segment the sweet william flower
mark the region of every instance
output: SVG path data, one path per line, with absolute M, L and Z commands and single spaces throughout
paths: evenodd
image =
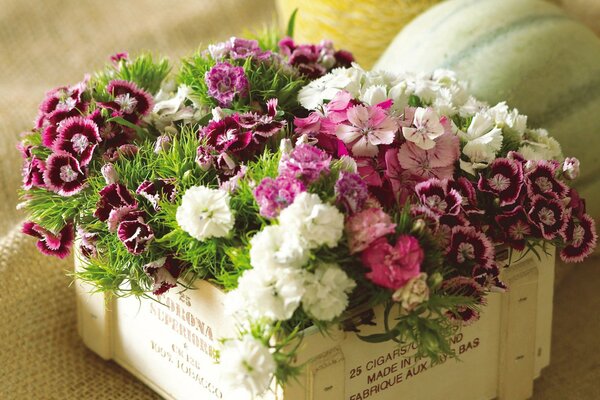
M 345 207 L 346 211 L 351 214 L 358 212 L 362 209 L 369 195 L 368 188 L 364 180 L 356 173 L 341 171 L 334 187 L 337 202 Z
M 457 295 L 469 297 L 474 300 L 476 305 L 485 304 L 484 290 L 474 279 L 463 276 L 458 276 L 443 282 L 442 287 L 443 291 L 450 295 Z M 452 320 L 463 325 L 469 325 L 478 320 L 480 315 L 475 307 L 459 306 L 456 310 L 447 312 L 446 315 Z
M 183 264 L 179 260 L 175 259 L 171 254 L 146 264 L 143 267 L 144 272 L 152 279 L 153 284 L 152 291 L 154 295 L 160 295 L 177 286 L 177 279 L 181 273 L 183 268 Z
M 28 190 L 34 187 L 45 187 L 44 179 L 45 163 L 41 160 L 34 156 L 29 160 L 25 160 L 24 164 L 23 173 L 23 189 Z
M 370 272 L 366 274 L 367 278 L 379 286 L 396 291 L 408 283 L 409 281 L 420 273 L 420 268 L 424 258 L 424 252 L 420 245 L 418 240 L 412 235 L 400 235 L 393 246 L 388 243 L 387 239 L 381 238 L 370 245 L 361 255 L 362 263 L 369 268 Z
M 63 151 L 68 153 L 77 158 L 81 166 L 86 166 L 91 161 L 94 151 L 101 140 L 97 126 L 92 120 L 81 117 L 71 117 L 62 121 L 59 125 L 57 131 L 58 135 L 54 141 L 52 146 L 55 151 Z
M 253 267 L 259 269 L 259 268 L 274 270 L 290 267 L 295 268 L 300 268 L 308 262 L 309 252 L 305 247 L 305 243 L 299 236 L 292 232 L 288 232 L 285 227 L 278 225 L 270 225 L 254 235 L 250 241 L 250 262 Z
M 114 80 L 109 82 L 105 90 L 114 97 L 112 101 L 100 103 L 103 107 L 113 110 L 113 116 L 119 116 L 134 124 L 138 122 L 141 118 L 149 114 L 153 107 L 154 101 L 151 95 L 138 87 L 135 83 L 123 80 Z
M 159 202 L 162 198 L 169 202 L 174 202 L 176 197 L 177 192 L 174 179 L 156 179 L 152 181 L 146 180 L 142 182 L 136 190 L 136 194 L 140 195 L 150 202 L 153 208 L 157 211 L 160 209 Z
M 296 233 L 305 240 L 308 249 L 314 249 L 324 245 L 331 248 L 336 247 L 342 236 L 344 224 L 344 216 L 336 207 L 322 202 L 318 195 L 306 192 L 297 195 L 293 203 L 282 211 L 279 218 L 280 225 Z
M 239 99 L 247 95 L 249 87 L 249 83 L 244 71 L 243 67 L 234 66 L 226 62 L 217 62 L 205 75 L 205 81 L 207 85 L 209 95 L 215 99 L 222 106 L 229 107 L 237 95 Z
M 193 186 L 185 192 L 176 213 L 176 218 L 177 222 L 182 229 L 196 239 L 202 241 L 214 237 L 224 237 L 228 235 L 234 224 L 234 217 L 229 205 L 230 196 L 226 191 L 208 188 L 203 186 Z
M 309 315 L 318 320 L 323 321 L 330 321 L 340 316 L 348 305 L 348 295 L 357 284 L 336 264 L 328 263 L 320 263 L 312 274 L 308 274 L 305 286 L 305 291 L 302 301 L 302 307 Z
M 427 273 L 421 273 L 412 278 L 402 287 L 392 294 L 393 301 L 401 304 L 402 309 L 406 312 L 411 312 L 418 306 L 429 299 L 430 292 L 429 287 L 427 284 Z
M 145 251 L 150 242 L 154 240 L 155 235 L 152 229 L 144 220 L 142 212 L 131 212 L 124 215 L 117 229 L 117 235 L 119 239 L 130 253 L 137 255 L 141 254 Z
M 118 182 L 118 174 L 113 164 L 111 163 L 105 163 L 101 168 L 101 173 L 104 178 L 107 185 L 113 184 Z
M 96 205 L 96 210 L 93 215 L 101 221 L 105 221 L 109 219 L 110 213 L 114 210 L 124 207 L 132 207 L 132 209 L 137 209 L 137 202 L 124 184 L 116 183 L 112 183 L 103 188 L 99 193 L 100 199 Z
M 351 253 L 357 253 L 362 251 L 369 247 L 373 242 L 387 235 L 395 232 L 396 224 L 392 223 L 391 217 L 380 208 L 368 208 L 351 216 L 346 220 L 345 229 L 348 239 L 348 245 Z
M 410 141 L 405 142 L 400 148 L 398 152 L 398 159 L 401 167 L 415 177 L 422 179 L 434 178 L 443 179 L 452 179 L 454 172 L 454 164 L 458 160 L 460 153 L 460 147 L 459 138 L 451 133 L 445 133 L 435 140 L 435 146 L 428 150 L 424 150 L 416 144 Z
M 506 242 L 513 248 L 519 251 L 523 251 L 525 248 L 527 238 L 532 237 L 539 237 L 540 233 L 536 226 L 531 224 L 526 212 L 522 206 L 517 206 L 511 211 L 501 215 L 498 215 L 494 218 L 503 231 Z
M 378 154 L 378 145 L 390 144 L 394 141 L 396 133 L 398 129 L 397 123 L 390 117 L 386 113 L 382 108 L 377 106 L 369 107 L 361 105 L 357 105 L 350 108 L 347 112 L 348 123 L 339 124 L 336 131 L 336 136 L 345 143 L 351 145 L 352 153 L 356 156 L 372 157 Z
M 491 193 L 500 200 L 500 206 L 505 206 L 514 204 L 519 198 L 523 184 L 523 173 L 522 164 L 517 161 L 504 158 L 497 159 L 490 165 L 488 174 L 480 176 L 478 183 L 478 189 L 484 192 Z
M 541 231 L 543 239 L 552 240 L 562 234 L 567 225 L 567 214 L 562 202 L 554 198 L 547 198 L 541 195 L 535 195 L 531 200 L 531 206 L 528 213 L 531 222 Z
M 320 178 L 324 174 L 328 173 L 330 169 L 331 157 L 318 147 L 307 144 L 299 144 L 288 154 L 283 154 L 279 164 L 279 173 L 284 176 L 288 176 L 300 180 L 306 184 L 312 183 Z
M 268 218 L 274 218 L 278 216 L 281 210 L 292 204 L 297 194 L 306 191 L 306 187 L 301 181 L 289 176 L 282 175 L 274 179 L 268 177 L 263 179 L 259 185 L 254 189 L 253 193 L 257 203 L 260 208 L 260 214 Z
M 67 224 L 57 235 L 33 222 L 29 221 L 24 223 L 22 228 L 22 232 L 28 235 L 39 239 L 36 245 L 43 254 L 55 256 L 62 259 L 68 256 L 73 243 L 74 236 L 73 227 L 71 224 Z
M 420 148 L 424 150 L 432 149 L 435 145 L 435 139 L 439 137 L 445 133 L 445 129 L 439 116 L 433 109 L 420 107 L 415 110 L 413 119 L 412 126 L 408 127 L 402 127 L 402 134 L 406 140 L 413 143 Z
M 578 159 L 574 157 L 567 157 L 564 161 L 562 166 L 563 176 L 568 179 L 572 180 L 576 179 L 579 175 L 580 171 L 580 163 Z
M 560 255 L 561 259 L 566 262 L 581 262 L 594 251 L 597 243 L 597 236 L 595 222 L 593 218 L 586 214 L 577 219 L 571 218 L 568 223 L 564 235 L 566 246 L 560 250 Z
M 242 396 L 244 398 L 249 397 L 253 398 L 265 392 L 269 388 L 272 377 L 276 370 L 276 364 L 269 348 L 259 340 L 248 334 L 239 339 L 227 340 L 220 351 L 220 381 L 226 386 L 227 390 L 228 396 Z
M 494 251 L 492 243 L 486 235 L 482 232 L 473 227 L 455 226 L 451 230 L 451 234 L 450 243 L 446 252 L 447 261 L 455 264 L 464 270 L 470 270 L 473 266 L 490 267 L 494 259 Z
M 64 152 L 57 152 L 50 155 L 46 161 L 46 168 L 44 172 L 44 182 L 47 188 L 57 193 L 62 196 L 71 196 L 77 194 L 84 188 L 86 175 L 78 161 L 71 154 Z

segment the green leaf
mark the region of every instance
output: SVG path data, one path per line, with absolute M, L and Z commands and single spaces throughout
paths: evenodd
M 292 13 L 289 19 L 287 26 L 286 35 L 290 37 L 291 38 L 293 38 L 294 34 L 296 17 L 297 16 L 298 8 L 296 8 Z
M 360 339 L 366 342 L 371 343 L 381 343 L 392 340 L 398 336 L 400 332 L 399 332 L 394 329 L 384 333 L 375 334 L 363 336 L 361 335 L 357 335 Z

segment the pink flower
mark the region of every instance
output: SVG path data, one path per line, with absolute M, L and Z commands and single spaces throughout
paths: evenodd
M 294 132 L 299 135 L 307 134 L 310 135 L 315 135 L 319 133 L 321 128 L 321 122 L 323 117 L 317 112 L 311 112 L 306 118 L 295 117 L 294 122 L 295 129 Z
M 300 193 L 306 191 L 305 185 L 300 181 L 292 177 L 283 175 L 275 179 L 269 178 L 264 178 L 258 186 L 253 191 L 254 196 L 260 208 L 260 214 L 268 218 L 276 218 L 283 209 L 292 204 L 296 196 Z
M 395 232 L 396 224 L 392 223 L 390 216 L 379 208 L 368 208 L 364 210 L 348 217 L 345 224 L 345 229 L 348 239 L 348 245 L 351 253 L 354 254 L 362 251 L 369 247 L 372 243 L 386 235 L 391 234 Z
M 71 154 L 64 152 L 58 152 L 50 155 L 46 161 L 46 168 L 44 172 L 44 180 L 46 187 L 62 196 L 71 196 L 79 192 L 84 188 L 86 176 L 78 161 Z
M 88 165 L 92 158 L 94 151 L 101 140 L 96 124 L 92 120 L 80 117 L 71 117 L 62 121 L 59 125 L 57 131 L 58 135 L 53 144 L 54 151 L 63 151 L 72 155 L 78 159 L 82 167 Z
M 567 157 L 564 161 L 562 166 L 563 176 L 567 179 L 571 180 L 575 179 L 579 176 L 580 170 L 580 163 L 578 159 L 573 157 Z
M 44 179 L 45 163 L 41 160 L 34 156 L 29 160 L 25 160 L 23 171 L 23 187 L 26 191 L 34 187 L 45 187 Z
M 306 184 L 312 183 L 320 178 L 322 174 L 328 173 L 331 160 L 331 156 L 326 153 L 317 147 L 306 144 L 302 144 L 295 147 L 290 154 L 286 154 L 282 155 L 279 166 L 279 174 L 293 177 L 300 180 Z
M 58 234 L 54 234 L 39 225 L 29 221 L 30 222 L 25 222 L 22 228 L 22 232 L 28 235 L 38 238 L 37 247 L 44 255 L 52 255 L 62 259 L 69 255 L 72 245 L 74 237 L 73 228 L 71 224 L 66 225 Z
M 177 286 L 177 279 L 180 275 L 184 267 L 183 263 L 179 260 L 175 259 L 171 254 L 144 265 L 143 268 L 144 272 L 153 280 L 153 286 L 152 290 L 154 295 L 160 295 Z
M 249 87 L 249 83 L 244 71 L 243 67 L 234 66 L 226 62 L 219 62 L 208 71 L 205 75 L 205 81 L 207 85 L 209 95 L 215 99 L 222 106 L 229 107 L 237 95 L 239 98 L 247 95 Z
M 229 42 L 227 47 L 229 51 L 229 56 L 233 59 L 244 59 L 254 57 L 258 59 L 265 59 L 271 56 L 271 52 L 267 51 L 262 51 L 259 46 L 258 41 L 254 40 L 243 39 L 243 38 L 232 37 Z
M 505 206 L 514 204 L 519 198 L 523 184 L 523 173 L 522 164 L 518 161 L 502 158 L 495 160 L 489 167 L 485 177 L 481 174 L 478 183 L 478 187 L 480 191 L 491 193 L 500 200 L 500 206 Z
M 366 274 L 367 278 L 379 286 L 396 291 L 405 285 L 420 273 L 420 268 L 424 258 L 424 252 L 416 238 L 410 235 L 402 235 L 398 237 L 395 245 L 391 246 L 384 237 L 370 245 L 361 255 L 362 261 L 372 271 Z
M 348 121 L 348 111 L 351 107 L 361 103 L 357 103 L 349 92 L 342 90 L 341 89 L 334 97 L 330 102 L 325 105 L 325 109 L 327 117 L 327 120 L 336 125 L 340 123 Z
M 339 125 L 336 131 L 337 137 L 345 143 L 352 144 L 352 153 L 356 156 L 362 156 L 371 157 L 377 155 L 378 151 L 378 145 L 391 144 L 394 140 L 398 128 L 397 124 L 393 119 L 389 117 L 383 109 L 377 106 L 369 107 L 362 105 L 357 105 L 350 108 L 347 112 L 347 116 L 349 124 L 344 123 Z
M 127 52 L 119 52 L 110 56 L 110 59 L 112 63 L 116 66 L 118 66 L 121 60 L 122 61 L 127 61 L 129 60 L 129 56 Z
M 412 142 L 421 149 L 426 150 L 432 149 L 436 144 L 435 139 L 446 133 L 442 122 L 446 121 L 445 118 L 440 118 L 438 114 L 431 108 L 423 108 L 419 107 L 414 112 L 414 118 L 411 126 L 407 127 L 402 126 L 402 132 L 404 137 L 407 141 Z
M 455 135 L 451 133 L 447 133 L 438 137 L 435 141 L 435 146 L 429 150 L 425 150 L 410 141 L 405 142 L 400 148 L 398 155 L 398 159 L 402 168 L 406 170 L 412 175 L 421 179 L 435 178 L 442 179 L 450 179 L 453 177 L 455 164 L 460 154 L 460 147 L 459 138 Z
M 96 205 L 96 210 L 93 215 L 101 221 L 105 221 L 109 218 L 111 211 L 124 207 L 130 207 L 137 208 L 137 202 L 133 197 L 133 196 L 123 184 L 117 183 L 113 183 L 103 188 L 99 193 L 100 199 Z
M 594 251 L 597 243 L 597 235 L 594 220 L 589 215 L 585 214 L 577 220 L 571 218 L 565 230 L 565 241 L 567 245 L 561 249 L 560 254 L 561 259 L 566 262 L 581 262 Z

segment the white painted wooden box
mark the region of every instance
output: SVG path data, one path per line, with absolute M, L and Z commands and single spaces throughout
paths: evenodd
M 533 256 L 529 256 L 505 270 L 503 278 L 510 286 L 510 291 L 503 294 L 491 294 L 480 320 L 455 336 L 453 344 L 461 360 L 449 359 L 435 367 L 427 360 L 414 358 L 411 344 L 400 346 L 394 343 L 372 344 L 361 341 L 353 332 L 336 331 L 329 338 L 307 329 L 298 362 L 309 361 L 300 379 L 283 388 L 277 388 L 264 399 L 289 400 L 388 400 L 407 399 L 516 400 L 526 399 L 532 395 L 533 381 L 549 362 L 554 271 L 554 254 L 539 260 Z M 159 298 L 162 303 L 134 298 L 106 298 L 101 294 L 89 294 L 90 287 L 77 283 L 79 333 L 86 345 L 105 359 L 113 359 L 166 399 L 229 399 L 222 391 L 213 357 L 219 337 L 233 336 L 233 322 L 223 315 L 223 292 L 205 281 L 196 281 L 195 289 L 179 293 L 176 289 Z M 373 328 L 361 325 L 361 334 L 368 334 Z

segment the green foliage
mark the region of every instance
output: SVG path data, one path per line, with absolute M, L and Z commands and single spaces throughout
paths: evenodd
M 43 188 L 33 188 L 27 191 L 21 191 L 20 196 L 26 203 L 26 211 L 29 219 L 52 232 L 57 233 L 69 222 L 79 218 L 79 212 L 84 200 L 81 196 L 74 196 L 64 197 Z

